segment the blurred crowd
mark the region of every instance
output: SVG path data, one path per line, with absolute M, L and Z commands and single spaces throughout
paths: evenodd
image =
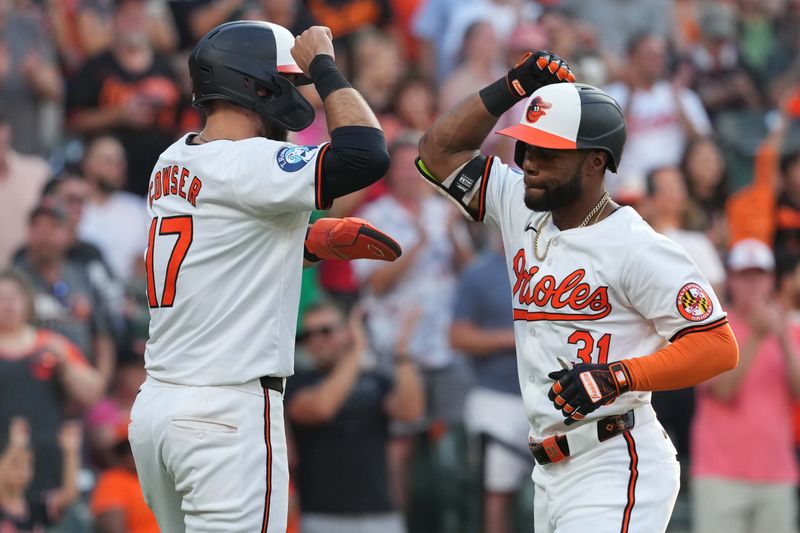
M 654 406 L 678 447 L 684 480 L 672 530 L 763 532 L 793 531 L 796 525 L 800 414 L 800 10 L 796 0 L 0 0 L 0 349 L 0 532 L 152 532 L 158 529 L 140 494 L 127 436 L 128 413 L 142 380 L 148 316 L 143 255 L 148 225 L 144 196 L 156 156 L 183 133 L 202 129 L 204 115 L 192 106 L 186 58 L 196 39 L 221 22 L 238 19 L 270 20 L 298 34 L 315 23 L 332 28 L 339 66 L 380 117 L 393 162 L 384 181 L 337 201 L 325 216 L 361 216 L 396 238 L 405 251 L 396 263 L 330 261 L 305 271 L 297 336 L 298 363 L 285 395 L 293 476 L 290 532 L 507 532 L 531 530 L 531 461 L 516 369 L 509 286 L 500 239 L 491 229 L 468 223 L 418 176 L 414 164 L 418 139 L 441 111 L 500 77 L 527 50 L 550 49 L 567 59 L 580 81 L 603 87 L 625 110 L 629 137 L 618 173 L 607 175 L 607 188 L 617 202 L 635 207 L 655 229 L 684 246 L 723 300 L 741 349 L 739 368 L 695 389 L 654 394 Z M 289 140 L 313 146 L 328 139 L 321 101 L 311 85 L 301 90 L 317 110 L 315 123 Z M 512 164 L 514 143 L 493 134 L 482 148 Z M 498 129 L 518 121 L 520 106 L 501 118 Z

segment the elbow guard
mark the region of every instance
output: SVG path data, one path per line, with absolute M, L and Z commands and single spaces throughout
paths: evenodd
M 416 166 L 421 175 L 429 182 L 435 186 L 439 192 L 446 195 L 459 209 L 462 213 L 476 221 L 482 221 L 485 214 L 485 196 L 488 179 L 494 157 L 490 156 L 478 155 L 454 171 L 450 176 L 443 180 L 439 180 L 429 172 L 421 158 L 416 158 Z
M 385 175 L 389 166 L 389 157 L 383 132 L 379 129 L 363 126 L 344 126 L 331 131 L 331 143 L 323 155 L 321 183 L 323 199 L 328 202 L 369 186 Z

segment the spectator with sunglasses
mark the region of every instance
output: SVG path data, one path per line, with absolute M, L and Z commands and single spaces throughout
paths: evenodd
M 408 354 L 406 339 L 418 316 L 409 316 L 400 327 L 399 343 L 396 348 L 394 380 L 377 372 L 364 369 L 362 364 L 368 345 L 362 322 L 364 313 L 356 306 L 346 323 L 340 310 L 331 303 L 322 302 L 309 306 L 303 318 L 299 340 L 311 357 L 312 369 L 299 371 L 289 380 L 285 403 L 299 462 L 295 475 L 302 508 L 301 533 L 330 533 L 362 531 L 373 533 L 399 533 L 404 531 L 403 521 L 391 502 L 387 466 L 387 446 L 389 439 L 389 424 L 391 420 L 411 421 L 422 415 L 424 403 L 422 389 L 415 367 Z

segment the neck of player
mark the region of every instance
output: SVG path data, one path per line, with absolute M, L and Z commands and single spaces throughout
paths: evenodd
M 206 125 L 200 134 L 202 140 L 209 142 L 222 139 L 236 141 L 251 138 L 257 136 L 261 124 L 258 115 L 252 112 L 232 106 L 227 106 L 223 109 L 212 113 L 207 117 Z
M 584 190 L 580 198 L 574 202 L 562 208 L 558 209 L 552 211 L 552 221 L 561 231 L 579 227 L 586 218 L 599 204 L 602 200 L 605 193 L 605 188 L 601 185 Z M 584 226 L 593 225 L 608 216 L 618 205 L 612 201 L 608 201 L 605 206 L 593 215 Z

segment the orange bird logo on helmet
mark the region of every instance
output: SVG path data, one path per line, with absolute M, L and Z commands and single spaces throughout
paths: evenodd
M 551 109 L 552 104 L 545 101 L 539 96 L 535 96 L 532 100 L 526 112 L 526 120 L 531 123 L 534 123 L 539 120 L 542 116 L 546 115 L 546 109 Z

